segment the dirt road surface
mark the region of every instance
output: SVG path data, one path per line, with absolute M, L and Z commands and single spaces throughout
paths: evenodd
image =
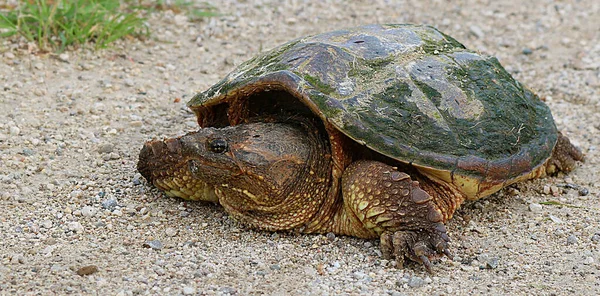
M 567 295 L 600 294 L 600 36 L 600 1 L 380 1 L 265 1 L 210 1 L 224 15 L 192 23 L 183 15 L 164 12 L 148 20 L 154 37 L 145 41 L 127 39 L 104 51 L 74 50 L 61 55 L 31 53 L 24 44 L 4 40 L 0 45 L 0 295 L 225 295 L 229 294 L 316 295 L 364 294 L 373 295 Z M 587 160 L 571 174 L 516 185 L 484 200 L 466 204 L 448 225 L 455 260 L 442 259 L 435 264 L 432 276 L 416 263 L 399 270 L 378 255 L 379 242 L 336 236 L 332 241 L 323 235 L 274 234 L 246 229 L 229 218 L 218 206 L 167 198 L 147 184 L 134 169 L 141 144 L 150 138 L 179 135 L 198 127 L 184 103 L 194 94 L 211 86 L 244 60 L 296 37 L 368 23 L 416 23 L 433 25 L 472 48 L 497 57 L 516 78 L 536 91 L 552 109 L 558 127 L 585 152 Z

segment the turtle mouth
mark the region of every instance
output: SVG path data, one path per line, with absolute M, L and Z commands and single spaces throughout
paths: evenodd
M 140 152 L 137 165 L 137 169 L 146 180 L 153 183 L 162 176 L 168 175 L 169 171 L 172 171 L 174 167 L 178 167 L 185 163 L 181 153 L 181 144 L 177 138 L 171 138 L 163 141 L 159 140 L 154 140 L 146 142 Z
M 185 156 L 183 147 L 179 138 L 172 138 L 164 140 L 154 140 L 146 142 L 140 151 L 137 169 L 145 179 L 159 189 L 164 191 L 166 195 L 179 197 L 188 200 L 198 200 L 214 202 L 218 202 L 218 199 L 214 191 L 214 187 L 195 177 L 190 167 L 199 161 Z

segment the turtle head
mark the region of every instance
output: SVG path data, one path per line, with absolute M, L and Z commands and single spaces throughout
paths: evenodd
M 287 188 L 292 188 L 306 170 L 312 144 L 306 130 L 300 124 L 286 123 L 270 123 L 258 122 L 220 128 L 204 128 L 177 138 L 147 142 L 142 149 L 138 164 L 138 170 L 149 181 L 169 195 L 195 200 L 219 201 L 224 194 L 229 198 L 236 195 L 243 199 L 233 203 L 247 208 L 249 204 L 264 205 L 274 203 Z

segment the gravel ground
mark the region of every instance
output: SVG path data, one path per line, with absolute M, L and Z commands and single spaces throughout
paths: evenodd
M 600 154 L 600 1 L 380 1 L 266 1 L 223 0 L 211 1 L 225 15 L 191 24 L 185 16 L 164 12 L 148 21 L 155 35 L 147 41 L 129 40 L 105 51 L 74 50 L 58 56 L 37 53 L 35 46 L 9 41 L 0 42 L 0 260 L 0 294 L 188 295 L 201 294 L 355 294 L 396 295 L 413 294 L 446 295 L 494 294 L 533 295 L 600 294 Z M 550 106 L 560 129 L 585 152 L 587 159 L 573 174 L 519 184 L 483 200 L 465 205 L 448 225 L 455 259 L 436 262 L 432 276 L 415 263 L 400 271 L 379 257 L 378 242 L 351 238 L 259 232 L 247 229 L 231 220 L 218 206 L 167 198 L 147 184 L 134 169 L 141 144 L 152 137 L 177 135 L 197 128 L 194 118 L 184 104 L 196 92 L 204 90 L 249 57 L 295 37 L 368 23 L 408 23 L 432 24 L 470 47 L 498 57 L 513 75 L 539 93 Z

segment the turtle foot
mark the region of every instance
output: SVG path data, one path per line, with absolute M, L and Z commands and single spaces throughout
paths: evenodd
M 447 234 L 444 224 L 440 223 L 435 223 L 431 229 L 424 229 L 417 231 L 385 231 L 380 237 L 380 247 L 384 257 L 388 259 L 395 258 L 397 268 L 403 268 L 406 259 L 421 263 L 429 273 L 432 273 L 432 265 L 431 260 L 439 257 L 445 255 L 449 258 L 453 257 L 448 248 L 450 239 Z
M 347 168 L 344 174 L 342 187 L 345 200 L 362 225 L 354 227 L 368 230 L 379 236 L 384 257 L 396 259 L 397 267 L 402 267 L 406 259 L 422 263 L 430 273 L 432 265 L 430 259 L 445 254 L 449 256 L 448 245 L 449 239 L 444 224 L 445 218 L 444 211 L 449 209 L 437 205 L 433 197 L 421 188 L 419 182 L 412 180 L 408 174 L 399 171 L 394 167 L 375 161 L 356 161 Z
M 552 175 L 560 171 L 567 173 L 573 170 L 576 166 L 576 161 L 584 161 L 584 156 L 580 149 L 571 143 L 567 137 L 559 133 L 558 136 L 558 141 L 551 157 L 548 161 L 546 165 L 546 172 L 548 175 Z

